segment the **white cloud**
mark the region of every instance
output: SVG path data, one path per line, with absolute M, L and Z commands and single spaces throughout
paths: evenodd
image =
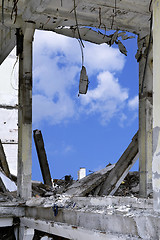
M 104 72 L 99 74 L 97 78 L 98 82 L 98 84 L 96 88 L 92 90 L 89 90 L 86 96 L 81 96 L 81 101 L 83 106 L 85 106 L 84 110 L 89 114 L 92 113 L 99 113 L 101 116 L 101 122 L 104 124 L 110 120 L 114 115 L 118 113 L 123 109 L 125 102 L 128 98 L 128 90 L 124 88 L 121 87 L 118 81 L 119 80 L 114 77 L 114 75 L 109 72 Z
M 130 110 L 137 110 L 138 108 L 139 100 L 138 96 L 135 96 L 135 97 L 129 100 L 128 102 L 128 106 Z
M 121 114 L 119 121 L 119 125 L 122 127 L 124 127 L 124 124 L 127 119 L 127 118 L 126 114 L 122 113 Z
M 128 97 L 128 91 L 121 87 L 114 75 L 113 71 L 116 72 L 122 70 L 125 62 L 124 56 L 120 53 L 118 49 L 110 48 L 106 44 L 98 45 L 85 42 L 84 57 L 85 55 L 85 64 L 89 78 L 94 77 L 96 82 L 96 75 L 99 83 L 95 89 L 88 91 L 87 95 L 81 97 L 81 106 L 77 106 L 75 97 L 77 96 L 78 91 L 80 68 L 81 70 L 81 53 L 78 41 L 67 37 L 50 32 L 37 31 L 35 36 L 34 53 L 34 84 L 33 107 L 33 121 L 38 122 L 45 120 L 49 121 L 52 124 L 58 124 L 71 118 L 75 118 L 79 114 L 87 109 L 87 113 L 99 113 L 102 119 L 101 122 L 105 123 L 111 119 L 116 113 L 123 109 L 123 105 Z
M 119 50 L 108 46 L 106 43 L 99 45 L 89 43 L 85 43 L 84 53 L 85 59 L 85 64 L 87 68 L 88 74 L 92 74 L 96 72 L 98 73 L 100 71 L 119 71 L 123 69 L 124 65 L 125 62 L 124 57 L 119 51 Z
M 61 96 L 59 100 L 55 103 L 52 99 L 45 96 L 36 94 L 36 95 L 33 96 L 33 105 L 36 112 L 37 113 L 33 115 L 33 123 L 38 122 L 39 122 L 42 120 L 46 120 L 51 124 L 58 124 L 63 121 L 67 121 L 70 118 L 74 116 L 75 111 L 74 107 L 75 108 L 73 101 L 67 95 Z

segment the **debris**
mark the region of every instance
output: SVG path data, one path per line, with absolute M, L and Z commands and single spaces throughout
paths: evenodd
M 32 182 L 32 195 L 35 196 L 39 196 L 43 197 L 46 196 L 46 197 L 54 194 L 54 189 L 51 187 L 47 185 L 42 183 L 43 182 L 33 181 Z
M 119 39 L 118 42 L 116 42 L 118 45 L 120 52 L 127 56 L 127 52 L 126 48 Z
M 101 188 L 99 195 L 113 195 L 129 171 L 132 166 L 138 158 L 137 159 L 138 151 L 138 131 L 133 138 L 132 141 L 128 147 L 122 155 L 118 161 L 115 166 L 110 172 L 106 179 Z M 121 181 L 121 182 L 119 181 L 120 179 Z
M 131 39 L 136 37 L 132 36 L 124 35 L 123 37 L 122 35 L 122 40 L 126 40 Z
M 118 31 L 119 33 L 118 29 L 117 32 L 116 30 L 112 36 L 111 41 L 110 45 L 111 43 L 111 46 L 114 44 L 117 39 L 118 35 Z
M 119 45 L 121 45 L 122 44 L 124 46 L 120 46 L 119 48 L 121 52 L 122 53 L 126 55 L 127 53 L 127 51 L 125 47 L 121 42 L 118 38 L 120 37 L 123 39 L 121 40 L 126 40 L 134 38 L 134 36 L 129 36 L 125 33 L 127 32 L 119 32 L 119 30 L 117 30 L 112 34 L 108 35 L 101 33 L 103 32 L 93 30 L 93 29 L 85 27 L 80 27 L 79 29 L 82 39 L 88 41 L 98 44 L 106 43 L 107 44 L 110 46 L 112 46 L 115 42 L 117 45 L 119 40 L 120 41 Z M 54 29 L 54 32 L 65 35 L 71 37 L 78 38 L 78 36 L 76 28 L 73 26 L 69 27 L 65 26 L 61 26 L 58 28 Z
M 115 196 L 133 196 L 138 197 L 139 193 L 139 172 L 129 172 L 125 179 L 124 180 L 115 193 Z
M 88 194 L 100 184 L 106 179 L 106 176 L 111 169 L 113 169 L 115 165 L 112 165 L 93 173 L 85 177 L 80 180 L 79 180 L 74 183 L 67 189 L 66 188 L 65 194 L 76 196 L 86 196 Z

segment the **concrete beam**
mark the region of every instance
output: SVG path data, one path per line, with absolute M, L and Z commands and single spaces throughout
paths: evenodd
M 0 179 L 0 187 L 1 191 L 5 193 L 6 191 L 7 193 L 6 185 L 5 187 L 4 181 L 3 183 L 1 176 Z
M 20 226 L 19 229 L 19 231 L 17 231 L 18 235 L 19 235 L 17 239 L 26 240 L 32 240 L 34 236 L 34 229 L 33 228 L 29 228 L 25 226 Z
M 139 108 L 139 160 L 140 182 L 140 197 L 148 197 L 149 194 L 152 193 L 152 137 L 153 117 L 153 67 L 152 65 L 153 61 L 153 57 L 151 37 L 147 36 L 142 39 L 140 35 L 138 39 L 139 53 Z
M 86 240 L 90 239 L 95 240 L 113 240 L 117 239 L 122 240 L 127 240 L 132 239 L 136 240 L 138 238 L 133 238 L 126 235 L 122 236 L 124 235 L 115 234 L 103 231 L 99 231 L 95 229 L 89 230 L 91 229 L 80 228 L 82 227 L 77 226 L 59 223 L 52 222 L 41 220 L 36 220 L 33 218 L 20 218 L 21 224 L 22 224 L 29 227 L 33 227 L 38 230 L 41 231 L 47 232 L 47 233 L 56 235 L 57 236 L 67 238 L 67 239 Z
M 22 28 L 19 33 L 22 36 L 19 36 L 21 40 L 20 39 L 22 46 L 22 50 L 19 54 L 19 99 L 18 122 L 18 174 L 17 183 L 18 189 L 17 193 L 21 198 L 26 199 L 30 198 L 32 193 L 31 188 L 31 183 L 32 161 L 32 44 L 34 32 L 34 24 L 28 22 L 23 30 Z
M 0 217 L 1 217 L 5 218 L 4 217 L 8 218 L 9 216 L 12 217 L 23 217 L 25 215 L 25 211 L 24 207 L 18 207 L 14 205 L 4 204 L 6 205 L 2 206 L 4 205 L 0 206 Z
M 117 182 L 112 190 L 109 195 L 113 196 L 123 181 L 128 174 L 130 170 L 134 165 L 138 159 L 139 157 L 139 153 L 137 153 L 133 159 L 131 161 L 129 165 L 125 170 Z
M 23 19 L 28 20 L 30 20 L 32 16 L 34 19 L 35 20 L 37 19 L 33 16 L 35 15 L 35 17 L 38 13 L 42 13 L 50 2 L 52 1 L 50 0 L 36 0 L 38 1 L 31 0 L 27 1 L 29 0 L 25 0 L 25 4 L 23 4 L 27 7 L 24 9 L 23 16 L 22 14 Z
M 44 144 L 43 138 L 42 134 L 40 130 L 34 130 L 33 133 L 35 144 L 36 148 L 39 161 L 42 174 L 44 182 L 44 184 L 51 186 L 52 186 L 52 183 L 51 176 L 48 163 L 45 149 Z
M 87 26 L 101 28 L 104 30 L 106 29 L 119 30 L 129 31 L 135 33 L 142 33 L 147 34 L 149 30 L 149 26 L 148 22 L 150 15 L 148 8 L 150 0 L 140 1 L 141 0 L 132 1 L 128 0 L 124 1 L 117 1 L 116 8 L 116 13 L 112 13 L 115 11 L 115 5 L 114 1 L 110 0 L 99 0 L 95 1 L 87 0 L 80 0 L 76 2 L 76 7 L 77 15 L 79 26 Z M 15 14 L 15 19 L 10 18 L 13 6 L 11 1 L 5 1 L 4 16 L 4 22 L 7 27 L 11 27 L 13 29 L 22 27 L 25 22 L 35 22 L 38 29 L 54 30 L 58 26 L 75 26 L 74 5 L 73 0 L 57 1 L 53 2 L 52 0 L 36 0 L 38 1 L 30 0 L 20 0 L 16 5 L 18 10 Z M 3 23 L 0 27 L 4 28 Z M 2 18 L 0 13 L 1 22 L 2 22 Z M 13 23 L 14 20 L 16 20 L 14 24 Z M 0 7 L 2 4 L 0 2 Z
M 113 195 L 118 188 L 121 183 L 129 171 L 130 169 L 138 158 L 138 131 L 133 138 L 131 143 L 130 143 L 128 147 L 118 161 L 113 169 L 112 169 L 107 177 L 104 182 L 99 193 L 99 195 Z
M 153 151 L 152 170 L 152 174 L 153 192 L 154 206 L 154 210 L 160 212 L 160 69 L 159 65 L 160 61 L 160 46 L 159 42 L 160 36 L 160 0 L 154 0 L 153 3 Z
M 94 189 L 106 179 L 106 176 L 111 169 L 113 169 L 115 165 L 111 165 L 101 170 L 95 172 L 85 177 L 78 181 L 77 181 L 70 186 L 68 188 L 65 194 L 75 196 L 85 196 Z
M 11 178 L 11 177 L 8 165 L 6 158 L 6 157 L 3 147 L 1 140 L 0 141 L 0 166 L 6 175 L 7 177 Z
M 90 239 L 89 235 L 86 236 L 89 238 L 83 238 L 78 232 L 79 229 L 92 234 L 96 232 L 100 235 L 106 237 L 103 239 L 119 239 L 120 236 L 123 239 L 143 239 L 147 240 L 152 239 L 159 239 L 160 231 L 159 227 L 160 221 L 160 214 L 154 212 L 152 207 L 152 200 L 148 199 L 126 198 L 122 197 L 90 198 L 76 198 L 74 197 L 67 201 L 63 207 L 58 208 L 58 214 L 55 216 L 53 209 L 50 205 L 44 207 L 40 205 L 31 207 L 26 207 L 26 213 L 25 218 L 21 218 L 25 226 L 32 227 L 39 230 L 53 234 L 71 239 Z M 67 225 L 71 231 L 68 236 Z M 57 228 L 61 225 L 61 229 Z M 54 206 L 54 199 L 52 202 Z M 111 238 L 109 238 L 111 234 Z
M 0 217 L 0 228 L 3 227 L 8 227 L 13 225 L 13 218 L 11 217 Z

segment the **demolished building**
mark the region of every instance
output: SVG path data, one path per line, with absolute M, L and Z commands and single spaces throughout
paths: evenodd
M 7 102 L 5 95 L 3 101 L 0 105 L 1 116 L 8 115 L 9 111 L 18 112 L 18 127 L 15 121 L 10 134 L 6 129 L 4 138 L 0 141 L 1 179 L 0 187 L 2 192 L 0 196 L 0 227 L 3 239 L 94 239 L 159 239 L 160 233 L 159 223 L 160 219 L 160 143 L 159 131 L 160 127 L 160 102 L 159 98 L 160 86 L 159 75 L 160 77 L 159 58 L 160 47 L 159 42 L 160 30 L 159 26 L 160 20 L 160 0 L 98 0 L 94 1 L 86 0 L 37 0 L 16 0 L 2 0 L 0 4 L 1 10 L 0 17 L 1 21 L 0 42 L 0 62 L 1 64 L 12 50 L 16 45 L 19 67 L 18 101 Z M 31 175 L 32 157 L 31 153 L 32 143 L 32 44 L 35 29 L 53 31 L 60 34 L 99 44 L 104 43 L 111 45 L 116 42 L 120 51 L 126 54 L 125 48 L 118 37 L 127 38 L 126 31 L 138 35 L 138 49 L 136 57 L 139 64 L 139 130 L 135 135 L 128 147 L 116 164 L 94 173 L 78 181 L 66 185 L 62 188 L 53 189 L 52 187 L 31 181 Z M 133 197 L 120 197 L 117 190 L 125 178 L 139 156 L 139 196 Z M 10 156 L 4 157 L 7 152 L 7 147 L 16 151 L 18 146 L 18 172 L 16 177 L 9 170 L 7 162 Z M 17 183 L 17 195 L 7 190 L 7 183 L 4 179 L 5 177 Z M 104 34 L 94 29 L 114 30 L 114 34 L 108 35 Z M 3 127 L 7 128 L 8 122 L 2 118 Z M 18 132 L 18 138 L 14 133 Z

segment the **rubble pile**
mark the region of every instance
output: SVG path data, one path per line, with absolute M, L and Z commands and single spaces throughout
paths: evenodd
M 55 196 L 60 194 L 64 194 L 74 196 L 104 196 L 100 194 L 100 190 L 103 185 L 105 180 L 108 176 L 108 175 L 114 166 L 115 165 L 111 165 L 104 170 L 104 169 L 89 175 L 80 180 L 75 181 L 71 176 L 65 176 L 65 179 L 53 179 L 53 187 L 47 185 L 37 181 L 32 181 L 32 196 L 35 197 L 46 197 Z M 116 191 L 114 195 L 117 196 L 131 196 L 138 197 L 139 195 L 139 172 L 129 172 Z M 4 189 L 0 188 L 0 201 L 6 201 L 11 200 L 16 197 L 16 191 L 7 191 L 9 190 L 4 191 Z M 151 193 L 149 197 L 152 197 Z
M 139 172 L 129 172 L 128 174 L 117 190 L 115 194 L 115 196 L 133 196 L 138 197 L 139 193 Z

